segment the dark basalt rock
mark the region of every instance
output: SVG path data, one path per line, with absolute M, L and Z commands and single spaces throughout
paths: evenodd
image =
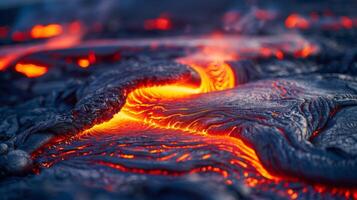
M 7 144 L 3 143 L 1 143 L 0 146 L 0 155 L 6 154 L 8 150 L 8 148 Z
M 318 135 L 311 141 L 315 146 L 319 148 L 324 149 L 341 157 L 345 157 L 347 159 L 355 159 L 357 155 L 357 147 L 356 143 L 357 139 L 356 126 L 356 107 L 345 107 L 335 114 L 328 123 L 323 129 L 323 133 Z
M 1 164 L 6 167 L 4 167 L 7 173 L 14 175 L 22 175 L 31 170 L 32 164 L 32 160 L 30 156 L 27 152 L 20 150 L 15 150 L 10 152 L 2 158 L 1 159 Z

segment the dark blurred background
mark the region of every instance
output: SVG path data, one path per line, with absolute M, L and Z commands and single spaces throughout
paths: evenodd
M 143 33 L 162 32 L 165 34 L 172 33 L 196 33 L 208 32 L 214 30 L 236 31 L 241 32 L 241 28 L 233 27 L 227 27 L 244 18 L 249 18 L 246 14 L 253 13 L 259 17 L 268 20 L 279 18 L 283 19 L 293 12 L 298 12 L 302 15 L 310 15 L 313 13 L 326 16 L 331 15 L 341 16 L 346 14 L 356 13 L 357 7 L 356 1 L 352 0 L 324 0 L 306 1 L 298 0 L 290 1 L 280 0 L 276 1 L 240 0 L 182 0 L 178 1 L 158 0 L 106 0 L 102 1 L 92 0 L 0 0 L 0 26 L 2 27 L 1 36 L 12 34 L 15 31 L 24 31 L 30 28 L 36 24 L 44 24 L 59 23 L 63 24 L 78 21 L 85 25 L 88 32 L 97 32 L 106 33 L 106 37 L 111 36 L 115 37 L 123 35 L 125 36 L 142 35 Z M 8 29 L 6 35 L 4 26 Z

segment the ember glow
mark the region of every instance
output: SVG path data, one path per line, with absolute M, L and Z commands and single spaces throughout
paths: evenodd
M 45 74 L 48 70 L 49 69 L 45 66 L 38 65 L 34 64 L 26 64 L 18 63 L 17 65 L 16 63 L 15 70 L 20 73 L 21 73 L 30 78 L 33 78 L 41 76 Z
M 314 28 L 327 29 L 333 30 L 346 29 L 350 29 L 356 26 L 357 26 L 357 20 L 356 18 L 352 18 L 345 16 L 338 16 L 320 15 L 316 13 L 312 13 L 308 16 L 304 16 L 296 13 L 291 13 L 285 20 L 285 27 L 289 29 L 302 29 L 302 30 Z
M 52 37 L 57 36 L 63 33 L 63 31 L 62 26 L 61 26 L 57 24 L 50 24 L 48 25 L 38 25 L 34 26 L 31 30 L 31 36 L 36 39 L 43 38 L 48 38 Z
M 297 14 L 293 14 L 289 15 L 285 22 L 286 27 L 289 28 L 298 28 L 305 29 L 309 28 L 309 24 L 308 20 L 301 16 Z
M 90 63 L 88 59 L 82 58 L 84 59 L 79 59 L 78 61 L 78 65 L 83 68 L 85 68 L 89 67 Z
M 172 24 L 171 20 L 167 17 L 161 17 L 154 19 L 150 19 L 146 20 L 144 24 L 144 28 L 148 30 L 167 30 L 171 29 L 172 25 Z

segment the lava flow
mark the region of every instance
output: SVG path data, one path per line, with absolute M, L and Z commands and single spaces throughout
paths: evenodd
M 169 130 L 179 130 L 184 132 L 203 135 L 207 135 L 206 131 L 201 129 L 199 123 L 193 123 L 188 126 L 181 126 L 179 122 L 171 121 L 166 121 L 170 116 L 153 115 L 153 110 L 158 109 L 165 109 L 154 103 L 171 99 L 175 99 L 178 101 L 182 98 L 189 98 L 193 95 L 203 93 L 225 90 L 233 88 L 235 85 L 235 76 L 233 71 L 229 65 L 222 58 L 227 56 L 221 52 L 214 52 L 210 51 L 211 55 L 206 55 L 209 61 L 203 61 L 209 64 L 196 63 L 193 59 L 187 58 L 181 59 L 179 62 L 185 63 L 191 66 L 199 75 L 201 82 L 198 87 L 191 86 L 186 83 L 176 83 L 172 85 L 156 86 L 144 88 L 139 88 L 130 93 L 127 98 L 126 103 L 123 107 L 120 112 L 115 115 L 110 121 L 97 125 L 96 125 L 80 134 L 89 134 L 92 132 L 100 132 L 105 130 L 106 133 L 117 130 L 115 128 L 120 123 L 122 123 L 123 118 L 126 120 L 130 119 L 141 122 L 149 126 L 161 128 Z M 260 173 L 263 176 L 270 179 L 277 179 L 277 178 L 268 173 L 260 163 L 258 158 L 253 149 L 252 149 L 239 139 L 233 139 L 244 155 L 245 161 L 251 163 Z M 222 135 L 227 135 L 229 134 L 222 133 Z
M 227 61 L 237 59 L 237 55 L 228 51 L 219 51 L 212 48 L 204 48 L 203 50 L 189 57 L 179 59 L 178 62 L 189 65 L 199 76 L 200 84 L 198 85 L 194 83 L 195 81 L 178 82 L 173 84 L 140 88 L 133 91 L 128 95 L 126 102 L 119 113 L 115 114 L 112 119 L 101 124 L 96 125 L 89 129 L 84 131 L 69 139 L 60 140 L 50 144 L 48 148 L 60 151 L 64 151 L 65 147 L 58 147 L 79 140 L 80 141 L 93 135 L 99 137 L 119 134 L 125 130 L 139 130 L 146 131 L 147 128 L 141 129 L 136 127 L 150 127 L 154 129 L 172 131 L 169 135 L 174 134 L 190 134 L 195 140 L 199 138 L 206 140 L 211 145 L 217 146 L 217 148 L 239 158 L 233 158 L 229 161 L 231 165 L 246 169 L 248 171 L 252 170 L 259 174 L 266 179 L 274 182 L 280 179 L 269 173 L 260 163 L 255 151 L 238 138 L 225 137 L 229 133 L 222 133 L 218 136 L 207 135 L 207 131 L 201 128 L 199 122 L 194 122 L 188 126 L 181 126 L 179 122 L 165 120 L 168 116 L 154 115 L 152 111 L 157 109 L 161 109 L 157 102 L 168 100 L 178 100 L 188 98 L 194 95 L 218 91 L 227 90 L 235 87 L 235 74 Z M 175 172 L 169 172 L 163 169 L 157 169 L 153 171 L 135 168 L 129 168 L 122 165 L 104 161 L 100 161 L 96 164 L 104 165 L 121 171 L 137 173 L 164 175 L 173 175 L 208 172 L 218 172 L 225 178 L 227 184 L 232 184 L 232 178 L 241 175 L 229 174 L 227 169 L 223 169 L 218 166 L 208 166 L 191 169 L 190 171 L 185 173 Z M 48 167 L 61 160 L 65 160 L 74 155 L 87 155 L 94 152 L 89 150 L 81 153 L 82 149 L 85 149 L 92 144 L 85 144 L 68 151 L 55 155 L 50 152 L 48 152 L 51 161 L 42 162 L 41 158 L 46 157 L 43 151 L 38 151 L 33 154 L 34 158 L 40 160 L 41 166 Z M 192 156 L 189 152 L 181 155 L 177 152 L 157 159 L 160 162 L 175 158 L 177 163 L 188 159 Z M 246 182 L 249 186 L 254 186 L 258 184 L 258 180 L 252 177 L 246 172 L 242 173 L 243 177 L 247 177 Z M 164 144 L 161 148 L 150 150 L 151 153 L 158 153 L 165 154 L 166 148 Z M 120 158 L 131 159 L 135 158 L 133 154 L 121 154 L 117 152 Z M 211 154 L 202 155 L 201 159 L 205 160 L 211 157 Z M 175 148 L 184 149 L 191 147 L 183 145 Z M 196 58 L 205 58 L 203 61 Z
M 297 188 L 290 187 L 290 184 L 299 183 L 302 181 L 273 174 L 263 165 L 254 149 L 235 134 L 240 131 L 238 126 L 234 126 L 227 129 L 222 127 L 218 124 L 208 127 L 203 126 L 204 117 L 200 118 L 183 107 L 181 114 L 176 112 L 171 113 L 163 105 L 172 102 L 178 103 L 183 102 L 188 102 L 199 95 L 224 91 L 228 92 L 237 86 L 238 81 L 234 71 L 228 62 L 237 60 L 241 58 L 226 45 L 222 45 L 218 48 L 208 46 L 189 56 L 177 59 L 177 62 L 190 66 L 192 71 L 191 79 L 170 84 L 158 85 L 151 83 L 149 87 L 139 87 L 128 94 L 124 105 L 121 109 L 111 120 L 94 126 L 72 137 L 57 138 L 39 150 L 35 151 L 32 156 L 41 168 L 48 168 L 61 163 L 69 166 L 74 161 L 93 164 L 111 169 L 137 174 L 167 176 L 182 176 L 190 174 L 202 174 L 209 173 L 218 174 L 227 185 L 243 182 L 248 188 L 267 191 L 284 188 L 280 196 L 295 199 L 303 192 L 306 196 L 317 192 L 349 197 L 355 194 L 349 189 L 302 184 Z M 95 55 L 91 52 L 88 57 L 78 60 L 78 65 L 84 69 L 95 62 Z M 297 57 L 306 57 L 316 50 L 307 45 L 301 51 Z M 138 137 L 150 138 L 150 143 L 137 141 Z M 196 84 L 198 78 L 200 83 Z M 195 160 L 197 164 L 192 164 Z
M 165 121 L 171 116 L 162 116 L 153 114 L 155 109 L 165 109 L 154 103 L 167 100 L 176 100 L 178 101 L 183 98 L 190 98 L 192 95 L 230 89 L 235 86 L 235 76 L 232 68 L 226 62 L 227 52 L 214 51 L 210 50 L 208 55 L 206 51 L 199 52 L 200 56 L 206 56 L 206 61 L 198 61 L 194 58 L 198 55 L 193 55 L 193 58 L 189 57 L 177 60 L 177 61 L 188 65 L 199 75 L 200 81 L 200 85 L 195 87 L 193 83 L 177 83 L 170 85 L 156 86 L 139 88 L 130 93 L 127 98 L 126 102 L 119 113 L 116 114 L 110 121 L 99 124 L 83 132 L 82 134 L 87 134 L 88 132 L 97 131 L 111 127 L 115 127 L 122 116 L 129 116 L 132 118 L 145 124 L 170 130 L 179 130 L 192 133 L 201 134 L 207 134 L 205 130 L 201 130 L 198 124 L 193 124 L 189 126 L 181 126 L 179 122 L 171 121 Z M 230 58 L 234 58 L 234 54 L 231 54 Z M 254 150 L 249 150 L 251 154 Z M 250 149 L 247 145 L 245 148 Z

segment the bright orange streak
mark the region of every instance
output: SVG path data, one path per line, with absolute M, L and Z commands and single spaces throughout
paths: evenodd
M 35 25 L 31 30 L 31 36 L 36 39 L 43 38 L 48 38 L 60 35 L 63 31 L 62 26 L 61 26 L 57 24 L 51 24 L 47 25 Z
M 8 56 L 0 57 L 0 71 L 3 70 L 5 70 L 11 61 L 17 57 L 12 55 L 6 55 Z
M 16 63 L 15 69 L 16 71 L 25 75 L 30 78 L 33 78 L 41 76 L 45 74 L 48 70 L 48 68 L 47 67 L 33 64 L 24 64 L 18 63 L 17 65 Z
M 0 71 L 6 68 L 7 64 L 8 63 L 4 60 L 0 58 Z

